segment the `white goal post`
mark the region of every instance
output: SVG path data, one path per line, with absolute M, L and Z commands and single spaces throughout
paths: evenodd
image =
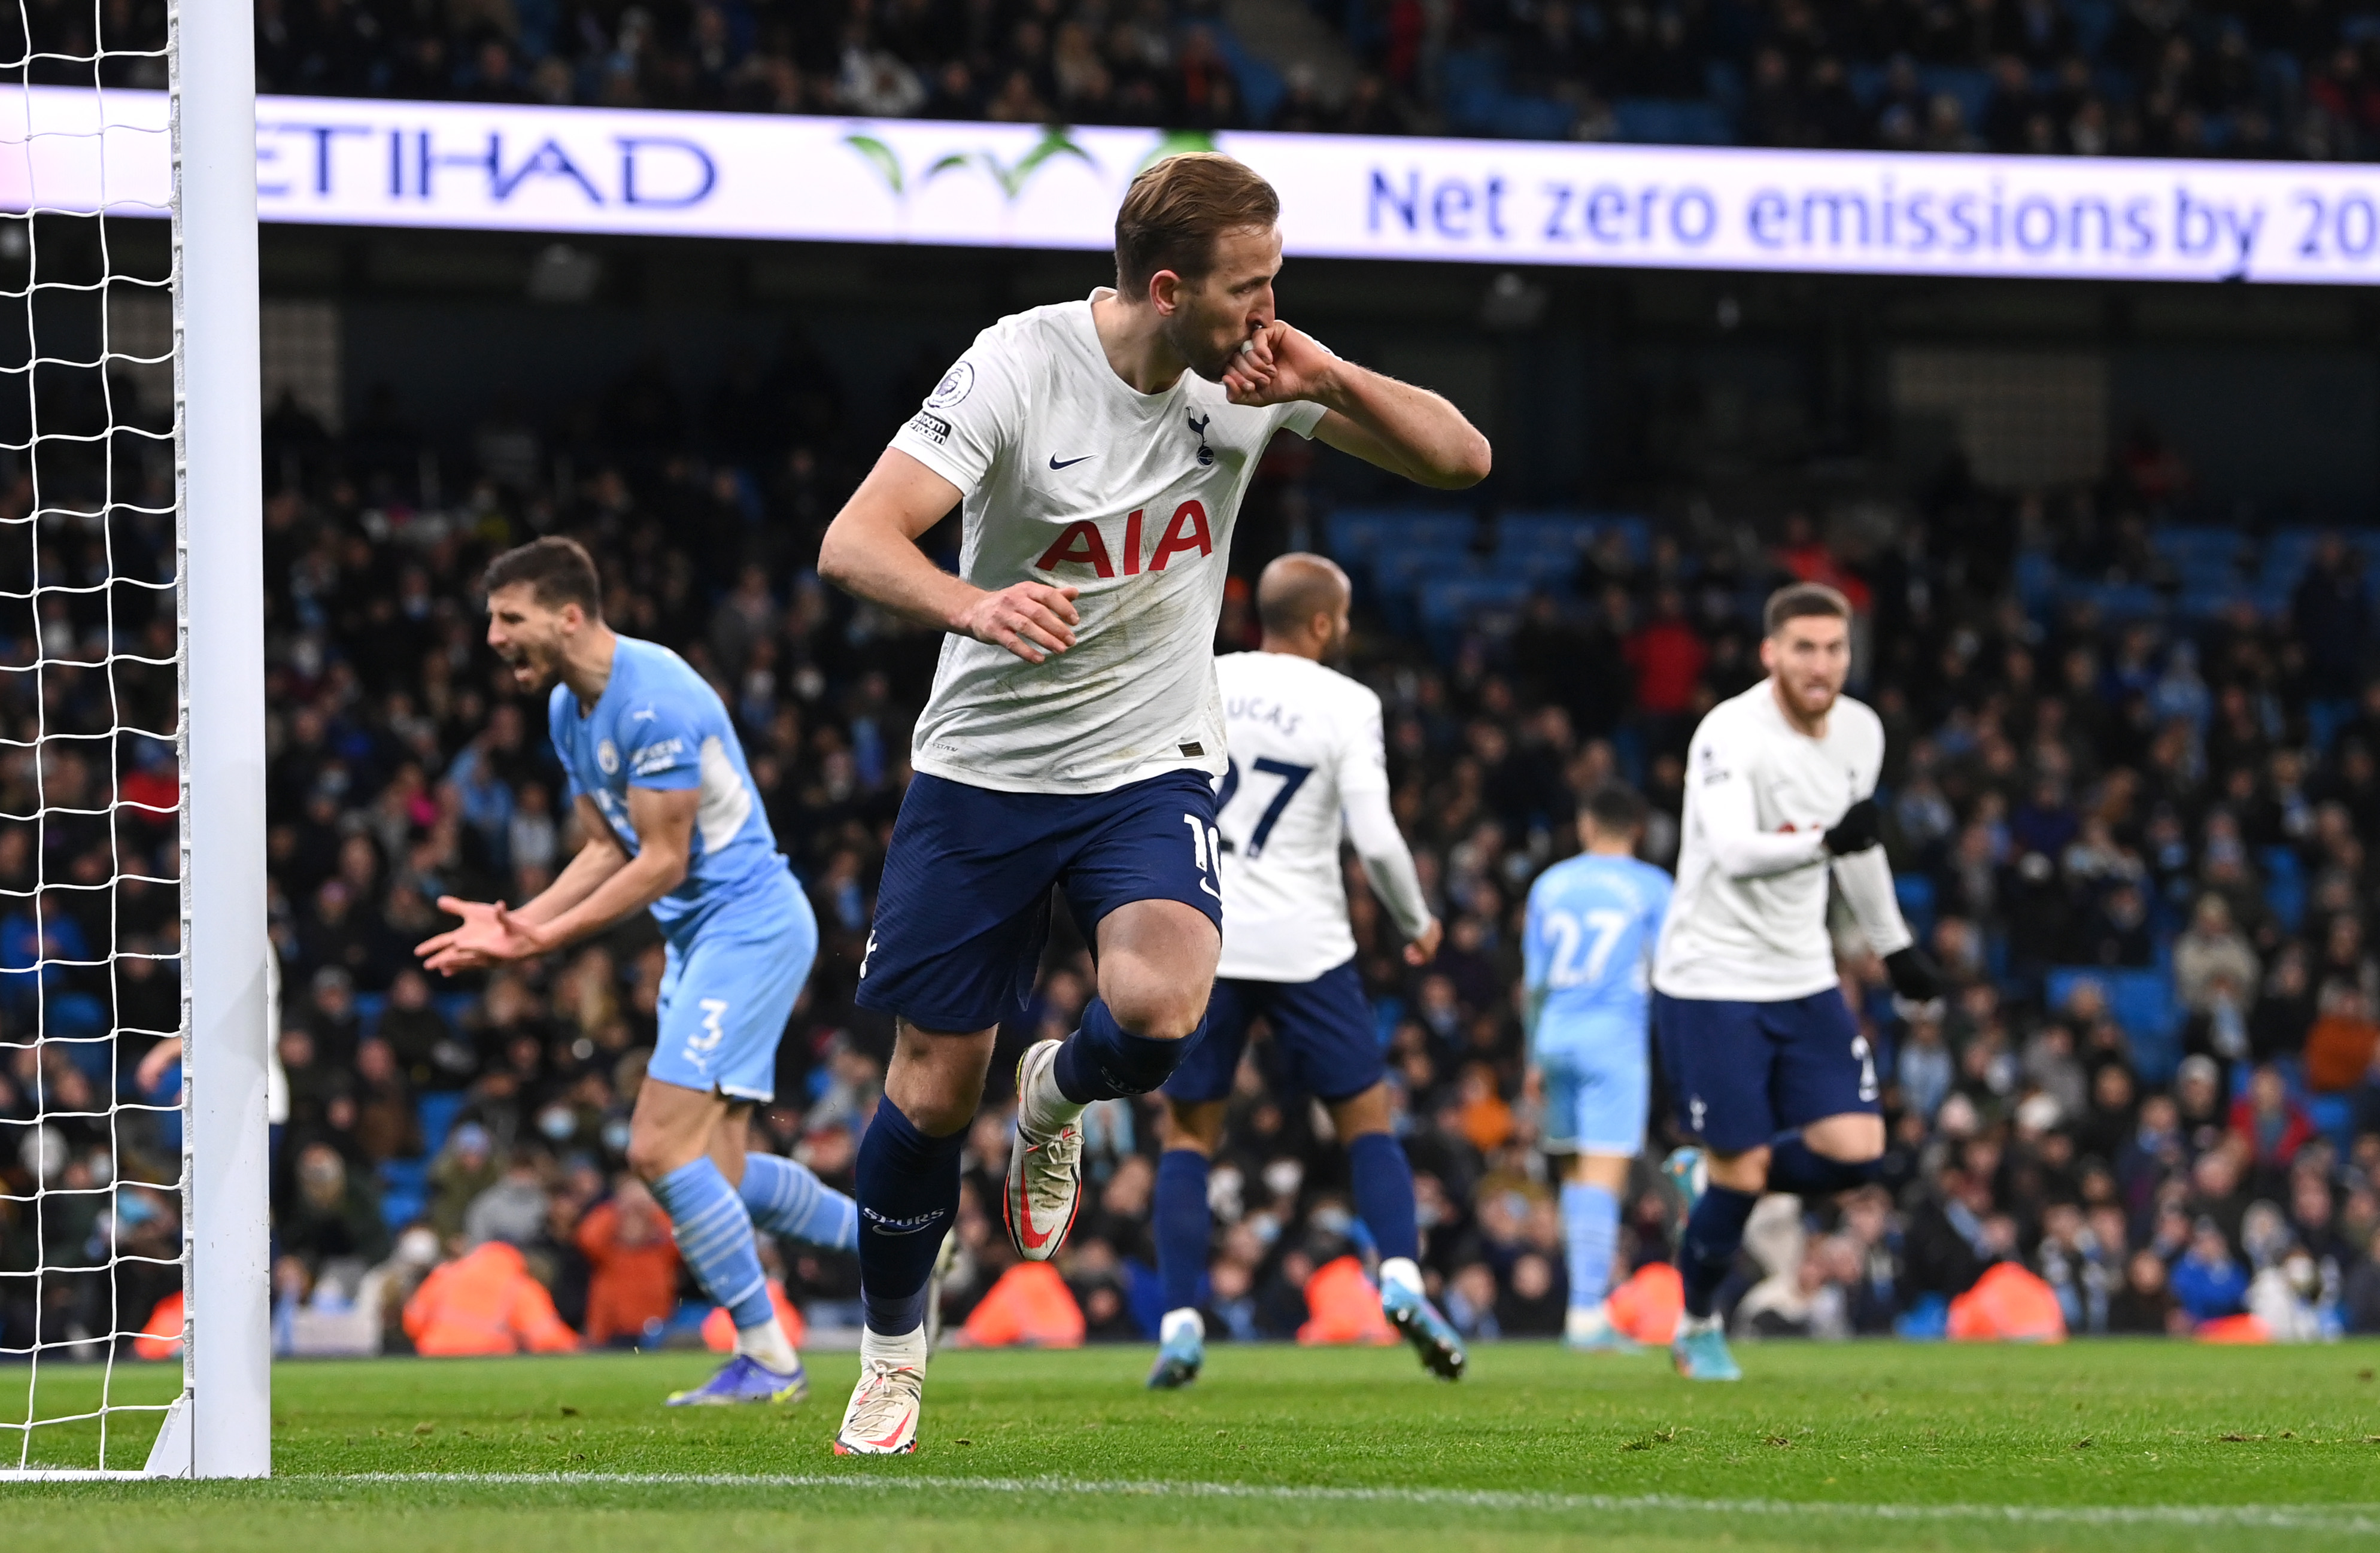
M 0 1211 L 29 1207 L 36 1249 L 30 1271 L 0 1269 L 34 1289 L 30 1339 L 0 1332 L 0 1386 L 24 1394 L 22 1416 L 0 1411 L 0 1481 L 92 1477 L 264 1477 L 270 1471 L 269 1071 L 264 617 L 252 0 L 169 0 L 163 57 L 171 102 L 172 577 L 118 572 L 114 526 L 120 512 L 162 520 L 164 499 L 117 489 L 118 438 L 146 438 L 150 459 L 168 441 L 162 425 L 129 426 L 112 394 L 115 373 L 163 375 L 166 342 L 133 343 L 116 320 L 116 287 L 154 299 L 161 282 L 117 272 L 109 255 L 109 224 L 164 214 L 151 197 L 105 193 L 115 125 L 107 113 L 111 65 L 157 65 L 159 49 L 110 49 L 103 2 L 92 0 L 87 55 L 36 37 L 30 6 L 19 6 L 24 52 L 0 78 L 0 97 L 87 70 L 100 200 L 45 204 L 37 170 L 61 136 L 11 107 L 0 185 L 13 230 L 1 250 L 23 261 L 24 355 L 0 365 L 21 393 L 26 430 L 6 442 L 32 494 L 5 514 L 32 565 L 26 588 L 7 593 L 36 623 L 29 663 L 8 663 L 9 676 L 67 676 L 137 664 L 175 673 L 173 746 L 178 769 L 178 876 L 121 855 L 108 886 L 178 884 L 179 954 L 120 938 L 112 914 L 104 950 L 54 951 L 42 913 L 67 884 L 51 875 L 40 838 L 53 822 L 97 818 L 115 835 L 128 809 L 162 823 L 174 811 L 106 785 L 103 801 L 49 798 L 0 822 L 31 829 L 37 858 L 29 887 L 1 891 L 33 923 L 31 965 L 11 963 L 20 1001 L 0 1039 L 0 1057 L 30 1057 L 30 1191 L 0 1202 Z M 111 1173 L 121 1123 L 175 1110 L 170 1095 L 121 1098 L 140 1042 L 171 1041 L 165 1012 L 135 1021 L 116 997 L 101 1036 L 53 1030 L 50 976 L 118 975 L 124 960 L 179 960 L 181 1388 L 168 1406 L 152 1384 L 126 1401 L 118 1351 L 174 1341 L 109 1293 L 102 1318 L 54 1335 L 42 1280 L 114 1279 L 132 1262 L 171 1279 L 169 1245 L 125 1254 L 126 1191 L 171 1193 L 161 1178 L 52 1176 L 52 1119 L 84 1129 L 103 1119 Z M 117 645 L 116 588 L 171 589 L 173 653 Z M 40 720 L 30 738 L 0 737 L 43 773 L 58 749 L 95 751 L 164 734 L 121 718 L 105 731 L 58 731 Z M 46 279 L 39 222 L 95 217 L 100 276 Z M 52 532 L 103 535 L 108 571 L 97 588 L 42 576 Z M 95 433 L 41 403 L 42 373 L 86 373 L 103 382 L 104 421 Z M 70 1047 L 104 1052 L 106 1086 L 78 1106 L 52 1096 L 47 1064 Z M 46 343 L 45 305 L 70 292 L 86 307 L 96 291 L 99 347 L 62 350 Z M 101 593 L 107 623 L 93 638 L 53 640 L 44 601 Z M 56 1259 L 43 1214 L 62 1215 L 78 1197 L 101 1225 L 81 1259 Z M 37 1431 L 96 1426 L 96 1458 L 62 1461 L 35 1445 Z M 102 470 L 102 491 L 45 492 L 44 473 L 72 456 Z M 141 1467 L 139 1441 L 160 1425 Z M 103 758 L 113 784 L 119 755 Z
M 174 309 L 180 613 L 185 1037 L 185 1386 L 179 1415 L 169 1413 L 146 1469 L 153 1476 L 260 1477 L 271 1464 L 267 953 L 262 508 L 254 52 L 252 0 L 174 0 L 169 62 L 176 179 Z

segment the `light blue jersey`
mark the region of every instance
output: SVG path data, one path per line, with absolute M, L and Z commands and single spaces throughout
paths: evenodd
M 548 704 L 551 737 L 569 777 L 570 795 L 589 796 L 632 856 L 641 846 L 628 812 L 628 790 L 699 791 L 686 879 L 650 908 L 668 942 L 658 1039 L 649 1074 L 670 1084 L 759 1101 L 771 1097 L 776 1049 L 816 952 L 814 916 L 777 847 L 727 710 L 716 691 L 674 652 L 655 644 L 620 636 L 607 686 L 593 708 L 585 711 L 566 684 L 554 686 Z
M 1556 864 L 1536 879 L 1528 897 L 1524 942 L 1524 983 L 1540 1008 L 1532 1041 L 1532 1051 L 1577 1048 L 1616 1039 L 1643 1043 L 1647 1026 L 1650 962 L 1671 892 L 1670 875 L 1634 857 L 1585 854 Z
M 1632 857 L 1586 854 L 1555 865 L 1538 878 L 1529 895 L 1524 939 L 1524 979 L 1536 1017 L 1530 1035 L 1530 1053 L 1540 1073 L 1545 1098 L 1542 1140 L 1548 1150 L 1630 1157 L 1640 1151 L 1649 1095 L 1648 1013 L 1651 960 L 1672 889 L 1669 873 Z
M 571 796 L 589 795 L 632 856 L 640 849 L 626 804 L 629 788 L 700 791 L 686 878 L 650 909 L 666 935 L 676 939 L 720 905 L 747 894 L 786 867 L 755 790 L 744 753 L 721 698 L 684 660 L 665 647 L 619 636 L 609 682 L 594 708 L 585 713 L 567 685 L 555 685 L 549 700 L 552 740 L 567 771 Z

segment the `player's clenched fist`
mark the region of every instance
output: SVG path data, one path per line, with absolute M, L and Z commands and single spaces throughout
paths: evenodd
M 980 595 L 962 616 L 957 629 L 977 640 L 1003 648 L 1028 663 L 1041 664 L 1050 654 L 1065 651 L 1075 644 L 1075 627 L 1080 617 L 1072 601 L 1078 595 L 1078 588 L 1027 581 Z
M 1245 406 L 1267 406 L 1310 399 L 1326 402 L 1327 382 L 1339 358 L 1309 335 L 1276 319 L 1256 332 L 1228 365 L 1220 382 L 1232 402 Z

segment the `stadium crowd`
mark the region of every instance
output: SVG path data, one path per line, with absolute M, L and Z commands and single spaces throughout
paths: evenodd
M 718 0 L 621 5 L 555 0 L 257 0 L 260 87 L 280 92 L 766 112 L 1271 129 L 2050 153 L 2352 159 L 2370 154 L 2380 131 L 2380 32 L 2370 15 L 2335 0 L 2224 6 L 2170 0 L 1309 0 L 1359 66 L 1350 86 L 1326 92 L 1310 66 L 1279 68 L 1241 42 L 1216 0 L 856 0 L 848 6 Z M 108 9 L 108 26 L 136 27 L 148 10 L 127 4 Z M 79 12 L 55 19 L 63 33 L 91 25 Z
M 1478 613 L 1435 636 L 1399 627 L 1392 554 L 1347 555 L 1365 601 L 1352 670 L 1383 695 L 1397 812 L 1448 934 L 1434 963 L 1414 971 L 1350 863 L 1354 922 L 1416 1177 L 1433 1292 L 1474 1338 L 1558 1333 L 1565 1303 L 1560 1234 L 1516 1011 L 1518 914 L 1534 873 L 1573 849 L 1576 798 L 1615 774 L 1654 800 L 1648 855 L 1673 856 L 1684 741 L 1701 710 L 1755 676 L 1755 603 L 1779 576 L 1833 580 L 1863 607 L 1858 680 L 1888 726 L 1888 832 L 1906 908 L 1954 983 L 1942 1007 L 1898 1012 L 1864 951 L 1843 962 L 1885 1068 L 1891 1148 L 1884 1183 L 1835 1206 L 1771 1200 L 1726 1299 L 1742 1333 L 1937 1335 L 1948 1303 L 2003 1262 L 2046 1280 L 2073 1332 L 2254 1331 L 2289 1340 L 2380 1329 L 2380 685 L 2361 552 L 2325 539 L 2269 612 L 2103 617 L 2102 597 L 2174 598 L 2163 528 L 2187 512 L 2188 469 L 2173 451 L 2141 443 L 2097 486 L 2008 497 L 1947 480 L 1908 504 L 1889 534 L 1834 528 L 1801 514 L 1577 525 L 1575 556 L 1519 609 Z M 577 843 L 542 720 L 483 647 L 475 577 L 492 552 L 540 531 L 579 535 L 599 555 L 615 626 L 678 648 L 733 709 L 775 833 L 816 906 L 823 943 L 757 1135 L 844 1185 L 879 1092 L 890 1031 L 850 997 L 938 638 L 851 604 L 810 572 L 820 535 L 894 407 L 847 404 L 795 336 L 772 369 L 740 370 L 691 404 L 649 362 L 555 428 L 490 420 L 462 499 L 422 504 L 423 438 L 383 391 L 336 438 L 285 399 L 268 424 L 269 862 L 286 1102 L 273 1179 L 283 1345 L 403 1348 L 423 1330 L 403 1313 L 426 1279 L 484 1276 L 526 1302 L 517 1341 L 540 1346 L 677 1341 L 701 1316 L 650 1196 L 625 1171 L 625 1113 L 650 1043 L 662 952 L 645 917 L 555 961 L 445 985 L 413 967 L 442 894 L 526 899 Z M 109 589 L 51 592 L 0 645 L 0 707 L 14 743 L 0 747 L 2 811 L 0 833 L 0 1350 L 135 1330 L 174 1281 L 176 1152 L 174 1060 L 176 1018 L 174 785 L 171 707 L 171 615 L 156 608 L 171 533 L 136 512 L 102 530 L 52 518 L 11 567 L 116 579 Z M 1209 1336 L 1288 1339 L 1319 1318 L 1317 1272 L 1365 1249 L 1320 1108 L 1264 1081 L 1269 1049 L 1257 1044 L 1217 1159 Z M 1088 1113 L 1090 1195 L 1061 1269 L 1078 1328 L 1095 1341 L 1153 1329 L 1152 1105 Z M 1017 1045 L 1070 1028 L 1092 978 L 1063 913 L 1031 1010 L 1009 1029 L 972 1145 L 947 1315 L 964 1321 L 1012 1261 L 995 1210 Z M 1245 577 L 1281 549 L 1326 541 L 1336 488 L 1302 446 L 1266 460 L 1231 564 Z M 813 1326 L 852 1322 L 856 1267 L 845 1256 L 770 1246 L 771 1266 Z M 1621 1241 L 1629 1268 L 1662 1260 L 1674 1209 L 1645 1171 Z M 1254 643 L 1245 586 L 1232 585 L 1218 645 Z

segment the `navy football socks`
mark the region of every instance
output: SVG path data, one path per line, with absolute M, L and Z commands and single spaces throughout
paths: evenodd
M 1354 1136 L 1347 1146 L 1355 1212 L 1373 1236 L 1379 1257 L 1418 1261 L 1419 1250 L 1414 1179 L 1402 1145 L 1388 1134 L 1371 1133 Z
M 1688 1219 L 1676 1259 L 1683 1286 L 1686 1314 L 1698 1318 L 1711 1316 L 1717 1292 L 1729 1275 L 1742 1244 L 1745 1227 L 1758 1196 L 1714 1183 L 1706 1189 Z
M 1881 1165 L 1878 1159 L 1851 1164 L 1814 1152 L 1798 1131 L 1780 1134 L 1771 1145 L 1767 1183 L 1769 1190 L 1806 1196 L 1826 1196 L 1854 1189 L 1876 1179 Z
M 926 1285 L 959 1203 L 965 1129 L 943 1138 L 926 1135 L 887 1097 L 880 1099 L 857 1152 L 856 1186 L 859 1207 L 857 1245 L 865 1323 L 869 1330 L 891 1338 L 917 1331 L 924 1322 Z
M 1123 1030 L 1102 1000 L 1095 998 L 1085 1007 L 1078 1029 L 1065 1040 L 1055 1059 L 1053 1073 L 1057 1087 L 1069 1102 L 1078 1105 L 1148 1093 L 1163 1085 L 1205 1030 L 1205 1020 L 1186 1037 L 1177 1040 L 1142 1037 Z
M 1207 1273 L 1212 1223 L 1208 1195 L 1209 1171 L 1208 1156 L 1193 1149 L 1168 1149 L 1160 1159 L 1154 1192 L 1152 1220 L 1166 1312 L 1197 1306 L 1200 1284 Z

